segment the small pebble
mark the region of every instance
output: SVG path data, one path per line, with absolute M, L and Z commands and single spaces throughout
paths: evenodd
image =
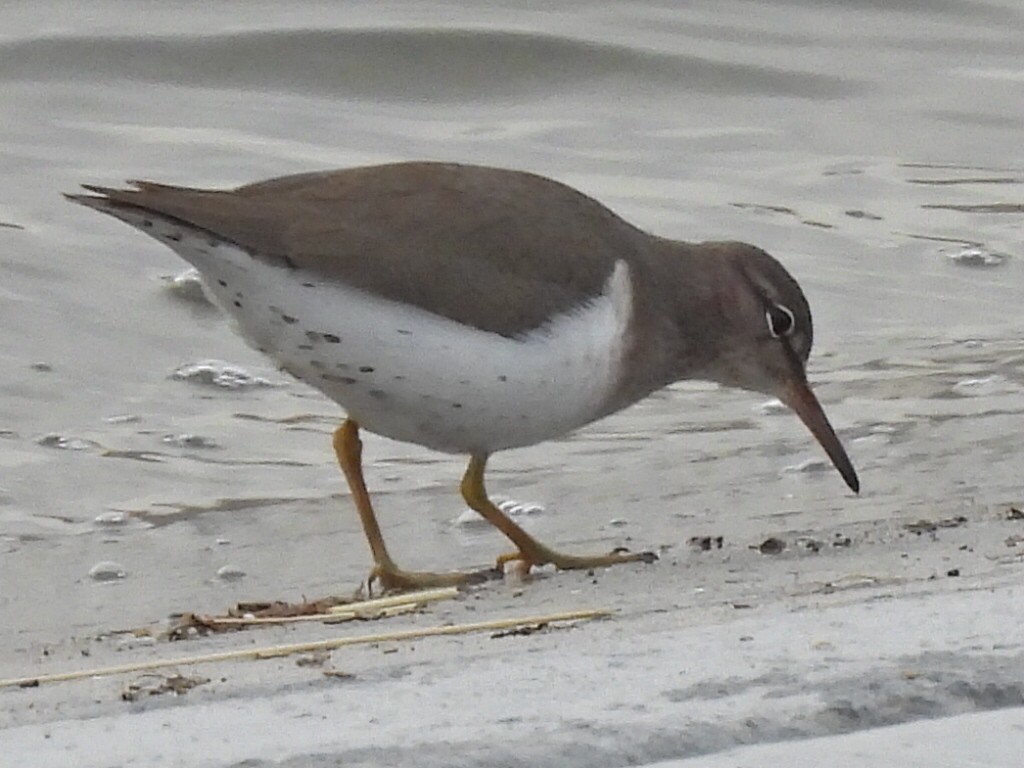
M 761 543 L 757 548 L 762 554 L 773 555 L 783 552 L 785 548 L 785 542 L 778 538 L 774 537 L 770 537 Z
M 122 565 L 114 561 L 101 561 L 90 568 L 88 574 L 91 579 L 98 582 L 108 582 L 123 579 L 127 576 L 127 571 Z
M 503 574 L 506 579 L 510 579 L 514 581 L 522 581 L 529 577 L 530 569 L 530 565 L 525 560 L 514 560 L 506 561 L 503 566 Z
M 817 473 L 826 471 L 830 469 L 830 465 L 826 460 L 814 458 L 808 459 L 797 464 L 784 467 L 782 472 L 786 474 L 811 473 Z
M 452 521 L 452 525 L 463 527 L 484 527 L 489 525 L 483 517 L 473 510 L 467 507 L 457 516 Z
M 133 414 L 122 414 L 113 416 L 105 417 L 104 421 L 109 424 L 122 424 L 137 423 L 141 421 L 141 417 Z
M 796 545 L 812 552 L 819 552 L 825 544 L 822 541 L 813 537 L 807 536 L 802 536 L 796 539 Z
M 693 548 L 699 551 L 709 551 L 713 549 L 722 549 L 724 541 L 723 536 L 695 536 L 688 539 L 688 544 Z
M 170 434 L 166 435 L 162 438 L 162 442 L 166 444 L 184 448 L 203 449 L 210 449 L 219 447 L 215 441 L 206 437 L 189 433 L 183 433 L 178 435 Z
M 127 521 L 127 517 L 123 512 L 117 511 L 107 511 L 101 513 L 94 518 L 94 523 L 105 526 L 117 526 L 124 525 Z
M 175 276 L 166 275 L 161 278 L 164 282 L 166 290 L 173 295 L 184 300 L 196 303 L 210 305 L 210 301 L 205 293 L 200 274 L 195 268 L 190 268 Z
M 240 568 L 230 564 L 220 567 L 216 572 L 217 579 L 218 578 L 225 581 L 236 581 L 245 577 L 245 572 Z
M 1004 255 L 992 252 L 979 247 L 966 247 L 957 252 L 948 254 L 947 258 L 959 265 L 971 267 L 991 267 L 998 266 L 1004 263 L 1006 259 Z
M 494 501 L 502 512 L 511 517 L 531 516 L 541 514 L 546 511 L 544 506 L 536 503 L 524 502 L 508 499 Z M 452 520 L 452 525 L 463 527 L 486 527 L 490 524 L 480 515 L 472 509 L 466 508 Z
M 543 505 L 531 502 L 522 502 L 511 499 L 506 499 L 496 502 L 497 506 L 506 514 L 510 516 L 530 516 L 542 513 L 546 511 Z
M 171 375 L 172 379 L 191 382 L 196 384 L 234 390 L 274 387 L 281 386 L 265 378 L 253 375 L 241 367 L 217 360 L 206 360 L 179 366 Z
M 755 412 L 767 416 L 784 414 L 788 412 L 789 408 L 778 399 L 773 399 L 762 403 L 754 408 Z
M 57 433 L 50 433 L 37 440 L 38 444 L 45 447 L 50 447 L 65 450 L 81 451 L 93 448 L 95 444 L 89 441 L 78 438 L 72 438 L 66 437 Z

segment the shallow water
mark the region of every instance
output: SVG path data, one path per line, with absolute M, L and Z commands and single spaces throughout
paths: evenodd
M 810 377 L 861 473 L 863 493 L 855 499 L 832 471 L 811 471 L 820 452 L 794 417 L 760 410 L 764 398 L 698 385 L 680 385 L 570 438 L 496 457 L 490 479 L 493 492 L 545 505 L 528 523 L 543 538 L 573 548 L 674 544 L 702 532 L 756 538 L 782 519 L 794 531 L 830 520 L 879 524 L 1021 503 L 1020 446 L 1024 441 L 1024 151 L 1019 136 L 1024 120 L 1024 12 L 1015 0 L 877 3 L 810 2 L 586 3 L 168 3 L 139 5 L 106 0 L 101 3 L 0 3 L 0 601 L 2 644 L 20 653 L 44 638 L 149 620 L 179 608 L 218 607 L 240 595 L 215 575 L 225 565 L 243 570 L 246 595 L 317 593 L 357 584 L 370 559 L 329 448 L 339 410 L 244 347 L 214 310 L 168 287 L 163 278 L 185 270 L 174 254 L 120 224 L 64 202 L 60 192 L 137 177 L 199 185 L 230 185 L 290 172 L 416 157 L 527 168 L 572 183 L 652 232 L 685 239 L 739 239 L 759 244 L 780 258 L 805 286 L 816 320 Z M 369 437 L 368 474 L 392 548 L 414 568 L 483 564 L 504 547 L 496 535 L 451 525 L 463 509 L 455 493 L 462 460 Z M 209 359 L 223 360 L 280 387 L 225 388 L 171 376 L 175 369 Z M 123 565 L 126 578 L 98 585 L 87 574 L 101 560 Z

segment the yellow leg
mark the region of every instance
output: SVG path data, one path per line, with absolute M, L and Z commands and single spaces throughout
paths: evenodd
M 560 569 L 588 569 L 635 561 L 652 562 L 658 558 L 653 553 L 647 552 L 636 553 L 618 552 L 594 556 L 578 556 L 564 554 L 551 549 L 540 543 L 507 516 L 488 498 L 484 482 L 484 473 L 487 459 L 487 455 L 473 455 L 461 483 L 461 492 L 467 504 L 503 533 L 517 548 L 519 552 L 499 557 L 498 567 L 511 560 L 522 560 L 531 565 L 553 564 Z
M 358 424 L 349 418 L 334 433 L 333 444 L 337 459 L 347 481 L 371 550 L 375 565 L 370 576 L 370 582 L 378 581 L 385 590 L 400 589 L 416 589 L 452 586 L 481 579 L 478 574 L 413 572 L 400 570 L 389 555 L 374 513 L 363 475 L 361 461 L 362 449 Z

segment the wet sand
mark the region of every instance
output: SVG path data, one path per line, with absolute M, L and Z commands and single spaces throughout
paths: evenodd
M 896 548 L 859 535 L 857 544 L 812 554 L 767 556 L 739 546 L 665 560 L 654 567 L 629 566 L 595 576 L 564 574 L 522 587 L 498 583 L 417 616 L 351 627 L 270 630 L 186 643 L 118 649 L 108 641 L 53 644 L 35 669 L 65 668 L 181 654 L 183 646 L 214 650 L 369 632 L 518 615 L 584 606 L 617 608 L 614 618 L 520 636 L 492 637 L 489 633 L 336 650 L 326 667 L 347 677 L 325 677 L 323 668 L 298 665 L 294 658 L 179 668 L 212 681 L 183 694 L 120 702 L 119 691 L 128 682 L 147 682 L 139 674 L 3 692 L 5 749 L 40 766 L 404 765 L 615 766 L 690 758 L 671 765 L 813 765 L 824 757 L 852 765 L 873 765 L 871 756 L 900 755 L 900 765 L 961 764 L 952 755 L 968 755 L 979 764 L 1010 767 L 1019 761 L 1024 693 L 1021 677 L 1019 564 L 987 560 L 1000 552 L 1005 525 L 993 518 L 931 537 L 908 534 Z M 961 577 L 946 576 L 952 561 L 961 564 Z M 997 709 L 991 716 L 961 715 Z
M 1024 530 L 1020 448 L 1024 441 L 1023 260 L 1019 8 L 1011 1 L 923 7 L 821 10 L 815 3 L 705 3 L 678 10 L 641 2 L 609 7 L 504 8 L 352 3 L 328 12 L 315 4 L 223 6 L 165 3 L 142 18 L 113 1 L 86 15 L 73 3 L 0 10 L 0 96 L 7 106 L 0 139 L 0 678 L 375 630 L 386 624 L 256 631 L 171 645 L 127 642 L 110 631 L 158 623 L 174 611 L 218 611 L 243 599 L 312 597 L 353 590 L 366 574 L 370 557 L 329 446 L 339 410 L 247 349 L 211 308 L 166 281 L 185 269 L 173 254 L 124 227 L 63 202 L 59 192 L 136 177 L 202 185 L 234 184 L 288 172 L 417 157 L 525 167 L 576 185 L 643 227 L 672 238 L 750 240 L 778 256 L 805 286 L 816 321 L 810 378 L 862 476 L 863 494 L 850 495 L 796 419 L 754 396 L 699 384 L 678 385 L 569 438 L 495 457 L 489 479 L 494 494 L 543 505 L 523 522 L 544 541 L 579 552 L 624 545 L 661 552 L 659 564 L 488 584 L 420 615 L 387 620 L 395 628 L 594 607 L 614 609 L 614 618 L 530 636 L 453 638 L 336 652 L 329 663 L 354 677 L 337 680 L 289 659 L 183 669 L 212 679 L 182 696 L 122 702 L 127 677 L 0 691 L 0 765 L 72 765 L 626 765 L 681 760 L 710 765 L 806 765 L 823 753 L 852 765 L 941 763 L 963 753 L 988 766 L 1017 766 L 1024 692 Z M 482 567 L 507 547 L 495 532 L 455 523 L 464 510 L 456 491 L 463 460 L 368 436 L 367 474 L 391 548 L 407 568 Z M 183 365 L 221 359 L 272 386 L 228 387 L 173 376 Z M 89 570 L 109 560 L 125 577 L 97 582 Z M 785 546 L 777 555 L 760 551 L 772 537 Z

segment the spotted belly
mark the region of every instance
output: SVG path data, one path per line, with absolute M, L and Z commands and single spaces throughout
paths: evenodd
M 603 415 L 620 377 L 632 304 L 632 288 L 627 264 L 618 263 L 602 294 L 520 337 L 513 339 L 465 325 L 410 305 L 384 299 L 306 271 L 263 263 L 237 247 L 183 230 L 173 222 L 157 222 L 157 231 L 146 232 L 162 240 L 199 270 L 210 296 L 234 319 L 237 331 L 254 347 L 269 356 L 282 368 L 336 402 L 365 429 L 387 437 L 453 453 L 485 453 L 537 443 L 567 433 Z M 160 227 L 176 228 L 172 238 L 161 236 Z

